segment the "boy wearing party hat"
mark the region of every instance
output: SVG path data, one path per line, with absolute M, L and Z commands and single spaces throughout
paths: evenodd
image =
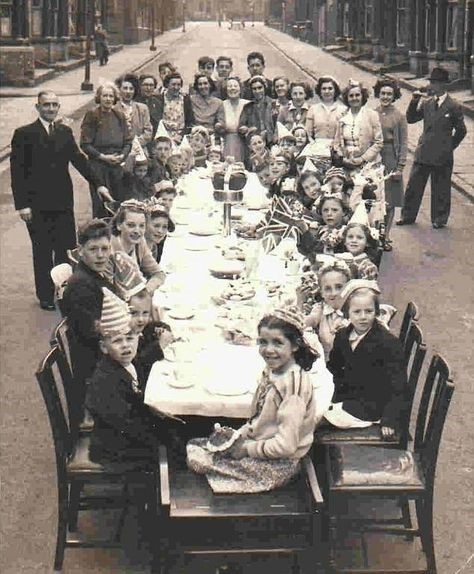
M 102 313 L 99 326 L 100 336 L 100 347 L 103 355 L 90 379 L 87 391 L 86 405 L 94 420 L 94 426 L 90 440 L 90 459 L 101 463 L 109 461 L 132 462 L 140 464 L 150 463 L 153 458 L 153 453 L 166 434 L 163 422 L 144 404 L 144 382 L 139 380 L 133 361 L 136 355 L 139 335 L 131 329 L 128 304 L 104 287 Z

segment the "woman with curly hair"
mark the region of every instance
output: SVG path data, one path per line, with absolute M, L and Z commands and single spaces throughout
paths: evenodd
M 274 98 L 272 104 L 272 113 L 274 122 L 276 123 L 279 112 L 284 108 L 288 106 L 289 102 L 289 93 L 290 83 L 289 79 L 283 76 L 278 76 L 273 79 L 272 84 L 272 97 Z
M 287 106 L 282 107 L 278 115 L 277 120 L 284 125 L 291 131 L 295 126 L 300 125 L 305 126 L 308 111 L 310 106 L 307 101 L 313 96 L 313 90 L 304 82 L 291 82 L 289 93 L 290 95 L 290 101 Z
M 350 109 L 340 119 L 337 126 L 334 141 L 334 149 L 339 159 L 346 168 L 351 171 L 360 169 L 365 164 L 372 161 L 380 161 L 380 156 L 383 146 L 383 135 L 378 112 L 370 109 L 366 106 L 369 95 L 368 90 L 358 82 L 350 81 L 349 85 L 343 90 L 342 97 L 343 103 Z
M 335 79 L 330 76 L 321 76 L 315 87 L 315 92 L 321 101 L 311 106 L 307 114 L 305 127 L 311 139 L 328 139 L 333 140 L 336 132 L 338 121 L 347 110 L 346 106 L 339 100 L 341 91 L 339 86 Z
M 397 83 L 389 79 L 379 79 L 373 88 L 375 97 L 380 100 L 380 104 L 376 109 L 379 115 L 382 128 L 384 142 L 381 154 L 386 173 L 391 176 L 385 180 L 385 198 L 387 203 L 386 226 L 386 234 L 384 251 L 392 251 L 392 243 L 389 237 L 394 218 L 396 207 L 401 207 L 403 202 L 403 170 L 406 163 L 407 153 L 407 121 L 405 116 L 395 107 L 394 102 L 401 97 L 401 92 Z
M 193 86 L 196 93 L 190 95 L 191 102 L 193 110 L 196 125 L 200 125 L 206 127 L 210 133 L 217 131 L 222 130 L 224 125 L 224 112 L 222 102 L 219 98 L 211 95 L 215 91 L 216 87 L 213 79 L 205 73 L 196 73 Z

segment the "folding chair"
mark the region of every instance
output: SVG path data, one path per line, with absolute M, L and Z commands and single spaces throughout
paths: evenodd
M 417 305 L 413 302 L 409 302 L 405 310 L 400 329 L 399 338 L 400 341 L 403 345 L 405 342 L 409 327 L 413 321 L 419 321 L 419 311 Z
M 429 368 L 421 397 L 416 423 L 416 430 L 413 450 L 375 448 L 358 445 L 331 446 L 328 450 L 327 463 L 329 523 L 336 529 L 339 524 L 349 524 L 351 528 L 363 532 L 383 532 L 395 535 L 420 536 L 427 563 L 427 574 L 436 574 L 436 566 L 433 533 L 433 494 L 437 459 L 443 429 L 454 388 L 447 363 L 440 355 L 434 355 Z M 368 498 L 384 498 L 399 501 L 402 497 L 415 501 L 418 528 L 412 528 L 411 517 L 402 512 L 402 518 L 368 519 L 349 519 L 345 513 L 349 499 L 362 501 Z

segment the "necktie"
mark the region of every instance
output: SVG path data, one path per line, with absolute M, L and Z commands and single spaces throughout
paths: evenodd
M 49 137 L 52 137 L 54 134 L 54 124 L 55 123 L 51 122 L 48 127 L 48 131 Z

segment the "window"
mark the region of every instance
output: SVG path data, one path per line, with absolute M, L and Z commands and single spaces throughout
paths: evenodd
M 408 42 L 409 36 L 408 6 L 406 5 L 408 4 L 407 0 L 397 0 L 397 18 L 396 37 L 398 46 L 406 46 Z
M 366 0 L 365 6 L 364 21 L 364 34 L 367 38 L 372 36 L 373 9 L 373 0 Z
M 446 28 L 446 37 L 447 49 L 456 49 L 457 45 L 457 39 L 458 17 L 458 7 L 457 0 L 450 0 L 447 7 Z
M 0 3 L 0 37 L 8 37 L 12 35 L 12 21 L 13 1 L 5 1 L 1 0 Z

